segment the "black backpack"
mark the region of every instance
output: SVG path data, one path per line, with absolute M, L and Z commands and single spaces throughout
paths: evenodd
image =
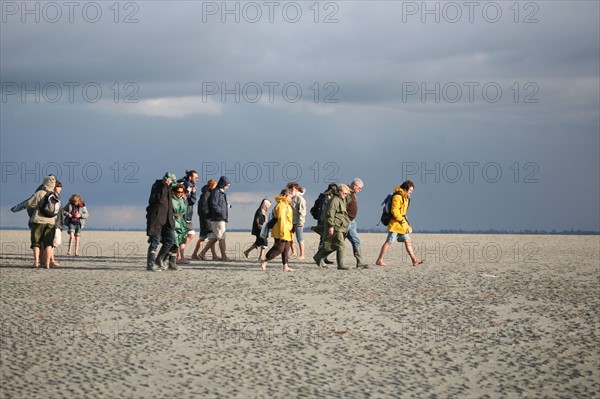
M 43 216 L 48 217 L 53 217 L 57 216 L 60 210 L 61 206 L 60 196 L 56 192 L 48 192 L 45 196 L 39 209 L 39 211 Z
M 316 220 L 319 220 L 320 215 L 327 203 L 327 195 L 323 193 L 321 193 L 315 201 L 312 208 L 310 209 L 310 213 L 312 217 Z
M 388 226 L 393 217 L 391 210 L 392 202 L 394 196 L 396 195 L 400 195 L 400 194 L 396 192 L 391 194 L 387 195 L 383 202 L 381 203 L 382 207 L 383 205 L 382 214 L 380 218 L 380 221 L 383 225 Z

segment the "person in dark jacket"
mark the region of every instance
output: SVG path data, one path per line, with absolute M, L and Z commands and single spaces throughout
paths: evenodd
M 255 243 L 250 247 L 246 250 L 242 252 L 247 260 L 249 257 L 249 253 L 256 248 L 260 248 L 259 253 L 259 259 L 263 260 L 263 254 L 264 250 L 268 247 L 268 239 L 260 236 L 264 224 L 267 220 L 267 212 L 271 205 L 271 201 L 265 198 L 261 202 L 260 206 L 256 211 L 253 219 L 252 228 L 251 234 L 256 237 Z
M 171 202 L 171 187 L 176 181 L 176 176 L 170 172 L 166 172 L 162 180 L 156 180 L 152 187 L 146 211 L 147 227 L 146 233 L 149 238 L 149 245 L 147 257 L 147 271 L 159 271 L 163 267 L 163 263 L 168 255 L 171 248 L 175 244 L 174 223 L 174 214 Z M 156 252 L 161 239 L 163 244 L 158 254 Z
M 211 178 L 201 189 L 201 194 L 198 203 L 198 211 L 200 226 L 199 238 L 191 258 L 195 260 L 203 260 L 197 255 L 201 250 L 203 244 L 208 238 L 211 231 L 209 210 L 208 207 L 208 200 L 209 200 L 211 191 L 215 189 L 217 185 L 217 181 Z M 220 260 L 215 251 L 214 245 L 211 249 L 212 255 L 212 260 Z
M 221 254 L 221 261 L 232 261 L 232 259 L 228 258 L 226 252 L 226 243 L 225 238 L 226 228 L 226 224 L 228 221 L 228 212 L 229 206 L 225 191 L 229 188 L 231 184 L 229 180 L 226 176 L 221 176 L 218 182 L 215 190 L 212 190 L 208 201 L 208 207 L 211 224 L 211 232 L 209 236 L 209 241 L 198 257 L 205 260 L 205 255 L 208 250 L 214 247 L 215 243 L 218 241 Z

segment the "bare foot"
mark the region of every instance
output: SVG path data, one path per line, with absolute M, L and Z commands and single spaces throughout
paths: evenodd
M 413 266 L 417 266 L 424 263 L 426 261 L 424 260 L 417 260 L 417 262 L 413 262 Z
M 33 267 L 34 268 L 39 268 L 39 262 L 34 262 Z
M 302 256 L 297 259 L 299 260 L 305 260 L 305 258 L 306 257 Z
M 224 257 L 220 259 L 221 261 L 226 262 L 233 262 L 234 260 L 228 257 Z
M 191 259 L 196 260 L 203 260 L 203 258 L 202 258 L 196 254 L 193 254 L 191 257 Z
M 212 259 L 214 261 L 221 261 L 222 259 L 222 258 L 217 256 L 213 256 Z M 204 261 L 204 258 L 203 259 Z
M 376 263 L 376 265 L 381 266 L 386 266 L 388 265 L 384 263 L 383 260 L 377 260 Z
M 290 269 L 288 265 L 284 265 L 286 266 L 283 266 L 283 271 L 286 272 L 292 272 L 295 270 L 291 268 Z
M 246 259 L 249 259 L 249 255 L 247 251 L 243 251 L 243 254 Z
M 53 267 L 59 267 L 61 266 L 60 263 L 54 260 L 50 262 L 50 265 Z
M 266 271 L 267 262 L 268 261 L 264 260 L 262 261 L 261 262 L 261 266 L 262 270 Z
M 66 253 L 66 255 L 70 256 L 71 254 L 70 250 L 69 252 Z

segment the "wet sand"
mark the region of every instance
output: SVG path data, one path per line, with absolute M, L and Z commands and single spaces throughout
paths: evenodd
M 315 251 L 317 235 L 306 233 L 307 261 L 292 260 L 293 273 L 282 273 L 279 258 L 269 263 L 267 272 L 261 271 L 254 251 L 248 261 L 240 253 L 254 241 L 248 233 L 228 233 L 228 254 L 235 262 L 194 261 L 180 272 L 145 272 L 146 238 L 142 232 L 84 232 L 80 257 L 67 257 L 64 243 L 57 251 L 61 269 L 33 270 L 28 231 L 1 231 L 0 264 L 1 297 L 0 398 L 114 397 L 163 398 L 412 397 L 600 397 L 600 316 L 600 239 L 596 236 L 412 235 L 419 256 L 426 257 L 426 264 L 413 268 L 401 245 L 395 243 L 386 256 L 387 267 L 345 271 L 319 269 L 310 260 Z M 366 259 L 373 265 L 385 234 L 360 234 Z M 352 250 L 347 242 L 346 263 L 353 265 Z

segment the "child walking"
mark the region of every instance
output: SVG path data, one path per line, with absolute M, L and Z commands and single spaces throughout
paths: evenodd
M 82 197 L 78 194 L 74 194 L 69 198 L 69 202 L 64 209 L 64 222 L 67 227 L 69 238 L 69 243 L 67 255 L 70 255 L 74 244 L 74 255 L 79 256 L 78 249 L 79 251 L 79 243 L 82 229 L 88 216 L 88 212 Z
M 249 248 L 245 251 L 243 251 L 245 258 L 249 259 L 249 253 L 256 248 L 260 248 L 259 253 L 259 259 L 262 260 L 264 251 L 268 245 L 268 239 L 260 236 L 261 231 L 263 226 L 267 219 L 267 212 L 272 203 L 267 199 L 263 199 L 259 207 L 256 211 L 253 220 L 252 226 L 252 230 L 251 234 L 256 236 L 256 240 L 254 244 Z

